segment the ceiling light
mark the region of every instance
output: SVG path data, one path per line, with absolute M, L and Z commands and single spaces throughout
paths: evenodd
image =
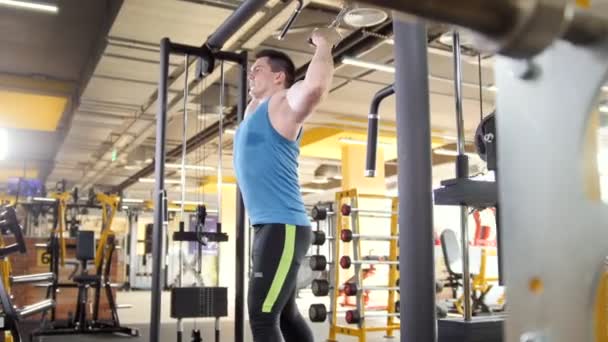
M 54 14 L 58 13 L 58 8 L 56 5 L 41 3 L 23 1 L 11 0 L 0 0 L 0 6 L 6 6 L 16 8 L 24 9 L 28 10 L 45 12 L 50 13 L 54 13 Z
M 342 58 L 342 63 L 348 65 L 356 66 L 370 69 L 392 73 L 395 73 L 395 67 L 388 65 L 381 64 L 362 60 L 349 57 Z
M 8 154 L 8 138 L 7 131 L 4 129 L 0 129 L 0 160 L 5 160 Z
M 142 199 L 135 199 L 126 198 L 122 199 L 123 204 L 124 203 L 129 203 L 138 204 L 144 203 L 144 200 Z
M 215 167 L 209 166 L 189 165 L 184 165 L 184 169 L 188 170 L 201 171 L 215 171 L 216 169 Z M 169 169 L 181 169 L 183 165 L 179 164 L 167 163 L 166 162 L 165 167 Z
M 40 197 L 32 197 L 33 201 L 42 202 L 52 202 L 52 203 L 56 202 L 56 199 L 52 198 Z
M 608 113 L 608 104 L 603 104 L 599 106 L 599 111 L 603 113 Z

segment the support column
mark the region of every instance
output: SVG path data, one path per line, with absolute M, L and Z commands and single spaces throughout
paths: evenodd
M 399 211 L 400 280 L 401 342 L 437 342 L 437 325 L 435 309 L 434 242 L 433 217 L 430 116 L 426 28 L 423 22 L 401 14 L 394 11 L 396 82 L 398 169 Z

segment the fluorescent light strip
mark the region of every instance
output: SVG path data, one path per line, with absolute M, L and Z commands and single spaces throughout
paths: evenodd
M 4 129 L 0 129 L 0 160 L 5 160 L 8 154 L 8 138 L 7 131 Z
M 190 165 L 186 165 L 183 167 L 187 170 L 204 171 L 215 171 L 216 169 L 215 167 L 209 166 Z M 167 163 L 166 162 L 165 167 L 171 169 L 181 169 L 182 165 L 180 164 Z
M 52 198 L 40 197 L 32 197 L 33 201 L 44 202 L 49 202 L 53 203 L 56 202 L 56 199 Z
M 350 57 L 345 57 L 342 59 L 342 63 L 348 65 L 371 69 L 381 71 L 392 73 L 395 73 L 395 67 L 387 65 L 371 62 L 361 60 Z
M 30 10 L 51 13 L 55 14 L 58 13 L 59 8 L 55 5 L 39 3 L 30 2 L 13 0 L 0 0 L 0 6 L 5 6 Z
M 123 201 L 121 202 L 126 203 L 130 203 L 139 204 L 144 203 L 144 200 L 142 199 L 134 199 L 126 198 L 121 200 Z

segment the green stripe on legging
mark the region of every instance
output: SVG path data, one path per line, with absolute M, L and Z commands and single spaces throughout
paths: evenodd
M 293 225 L 285 225 L 286 229 L 283 250 L 281 258 L 271 286 L 262 307 L 262 312 L 266 313 L 270 313 L 280 293 L 290 268 L 293 259 L 295 246 L 296 227 Z

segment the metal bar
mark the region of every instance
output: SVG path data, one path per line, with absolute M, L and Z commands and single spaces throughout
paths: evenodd
M 351 217 L 351 230 L 356 234 L 360 234 L 359 225 L 359 218 L 356 212 Z M 355 269 L 354 274 L 356 284 L 360 284 L 362 282 L 361 265 L 360 263 L 352 263 Z M 361 248 L 360 241 L 356 241 L 352 246 L 353 250 L 353 258 L 356 260 L 360 258 Z M 356 307 L 359 312 L 363 312 L 364 308 L 364 304 L 363 299 L 361 293 L 357 293 L 356 300 Z M 356 197 L 351 197 L 351 207 L 358 207 L 358 202 Z M 360 328 L 364 327 L 364 321 L 361 320 L 357 323 Z
M 235 275 L 235 315 L 234 338 L 234 342 L 244 342 L 244 327 L 245 321 L 244 310 L 245 306 L 244 295 L 245 255 L 245 235 L 246 231 L 245 214 L 245 210 L 241 193 L 240 188 L 237 183 L 236 198 L 236 221 L 235 238 L 236 242 L 235 249 L 236 256 Z M 239 97 L 237 117 L 238 124 L 243 120 L 245 111 L 247 105 L 248 85 L 247 77 L 248 75 L 248 54 L 246 50 L 241 53 L 241 65 L 239 81 Z
M 29 283 L 33 282 L 52 281 L 55 279 L 55 275 L 51 272 L 46 272 L 48 273 L 33 274 L 18 276 L 11 276 L 10 279 L 10 283 L 13 284 Z
M 242 55 L 237 53 L 226 51 L 215 51 L 213 54 L 216 59 L 218 59 L 231 62 L 238 63 L 240 64 L 242 61 Z
M 457 151 L 459 155 L 465 154 L 464 127 L 462 100 L 462 70 L 461 57 L 460 36 L 458 31 L 454 30 L 452 35 L 453 39 L 453 52 L 454 56 L 453 60 L 454 72 L 455 104 L 457 123 Z
M 373 98 L 368 117 L 367 147 L 365 177 L 375 177 L 376 169 L 376 156 L 378 141 L 379 117 L 378 113 L 380 104 L 387 97 L 394 94 L 394 89 L 393 85 L 389 85 L 376 93 Z
M 131 210 L 128 215 L 129 247 L 128 255 L 129 261 L 129 281 L 130 287 L 134 287 L 134 284 L 136 284 L 137 280 L 136 270 L 138 269 L 137 250 L 137 244 L 138 238 L 137 231 L 138 231 L 136 222 L 138 217 L 136 213 L 135 215 Z
M 400 174 L 398 181 L 399 203 L 400 292 L 401 296 L 400 307 L 401 317 L 400 334 L 402 342 L 415 342 L 424 341 L 433 342 L 437 340 L 435 306 L 434 242 L 433 233 L 432 187 L 431 146 L 426 28 L 422 22 L 402 18 L 397 15 L 394 23 L 395 41 L 399 43 L 395 45 L 396 81 L 397 133 L 398 167 Z
M 55 302 L 51 299 L 47 299 L 37 303 L 26 306 L 18 310 L 18 314 L 20 318 L 25 318 L 31 315 L 45 311 L 55 306 Z
M 202 47 L 197 47 L 176 43 L 171 43 L 170 48 L 170 52 L 173 54 L 186 55 L 190 55 L 205 58 L 209 57 L 211 55 L 210 51 L 206 48 Z M 189 70 L 185 67 L 184 72 L 186 72 Z
M 458 157 L 456 161 L 456 174 L 458 178 L 466 178 L 468 175 L 468 160 L 465 154 L 465 147 L 464 126 L 462 102 L 462 70 L 461 55 L 460 36 L 458 31 L 454 30 L 452 35 L 454 75 L 455 101 L 457 132 L 457 147 Z M 471 289 L 469 264 L 468 209 L 466 206 L 460 206 L 460 216 L 462 251 L 463 286 L 464 304 L 464 318 L 466 322 L 472 320 L 471 299 Z
M 246 22 L 257 12 L 263 8 L 267 1 L 268 0 L 247 0 L 228 17 L 207 40 L 206 45 L 213 50 L 217 50 L 221 49 L 228 39 Z
M 156 134 L 155 169 L 155 182 L 154 221 L 152 238 L 153 258 L 153 268 L 151 306 L 150 342 L 160 342 L 160 337 L 161 302 L 163 277 L 162 269 L 163 259 L 162 243 L 164 232 L 165 220 L 164 185 L 165 151 L 166 128 L 167 114 L 167 80 L 169 63 L 170 45 L 171 44 L 168 38 L 161 39 L 160 68 L 160 74 L 158 94 L 157 130 Z

